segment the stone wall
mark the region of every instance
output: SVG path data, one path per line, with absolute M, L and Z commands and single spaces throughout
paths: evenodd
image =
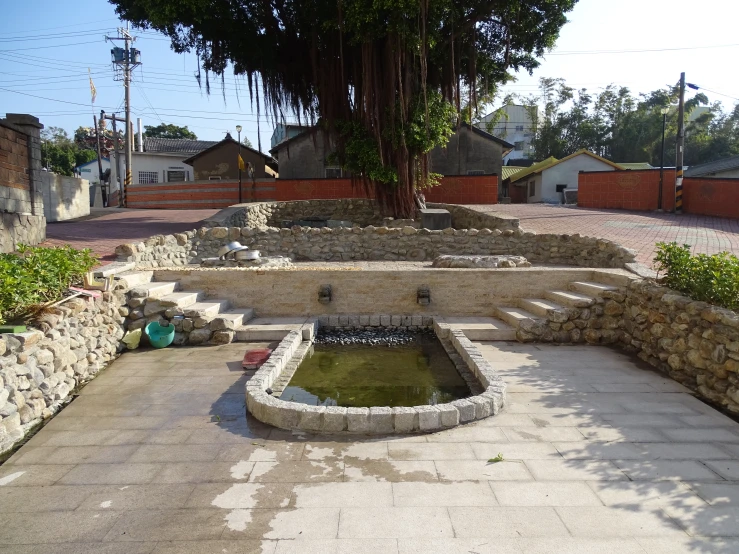
M 64 221 L 90 215 L 90 185 L 88 180 L 54 174 L 45 171 L 42 175 L 42 187 L 44 203 L 44 212 L 47 222 Z
M 340 199 L 338 200 L 305 200 L 307 201 L 253 203 L 224 209 L 204 222 L 207 227 L 262 227 L 266 226 L 281 227 L 283 221 L 294 221 L 314 216 L 328 217 L 329 219 L 349 221 L 362 227 L 370 225 L 382 226 L 384 217 L 376 201 L 361 199 Z M 456 229 L 515 229 L 519 227 L 519 219 L 505 214 L 491 215 L 453 204 L 429 203 L 428 207 L 447 209 L 452 215 L 452 226 Z
M 198 231 L 151 238 L 141 243 L 122 245 L 116 249 L 119 261 L 135 261 L 138 267 L 170 267 L 198 263 L 204 258 L 216 256 L 219 248 L 231 240 L 239 240 L 243 245 L 259 250 L 264 255 L 292 256 L 296 261 L 339 261 L 362 260 L 389 261 L 429 261 L 442 254 L 473 255 L 520 255 L 535 263 L 570 265 L 584 267 L 622 267 L 635 260 L 635 252 L 608 240 L 574 235 L 538 234 L 516 230 L 471 229 L 434 231 L 409 227 L 398 229 L 368 226 L 363 228 L 318 228 L 294 227 L 290 229 L 239 227 L 222 227 L 202 228 Z
M 125 300 L 121 291 L 103 293 L 102 299 L 73 298 L 50 310 L 40 318 L 36 328 L 25 333 L 0 335 L 0 453 L 7 451 L 41 420 L 49 417 L 62 407 L 75 389 L 92 378 L 117 356 L 119 342 L 123 335 L 124 318 L 119 311 Z
M 0 212 L 0 253 L 14 252 L 19 244 L 32 245 L 38 245 L 45 240 L 46 234 L 46 218 L 42 215 L 35 215 L 24 213 L 12 213 Z
M 670 377 L 728 411 L 739 414 L 739 314 L 685 297 L 650 280 L 634 279 L 626 286 L 614 291 L 605 291 L 595 304 L 549 313 L 546 321 L 524 323 L 518 331 L 519 340 L 530 341 L 577 342 L 615 345 L 637 356 Z

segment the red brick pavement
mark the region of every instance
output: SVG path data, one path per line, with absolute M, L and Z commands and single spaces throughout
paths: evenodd
M 691 244 L 694 253 L 714 253 L 726 251 L 739 255 L 739 220 L 689 214 L 681 215 L 595 209 L 574 208 L 536 204 L 476 205 L 470 207 L 483 212 L 493 214 L 497 212 L 519 217 L 522 229 L 543 233 L 569 234 L 574 233 L 612 240 L 624 246 L 638 251 L 638 261 L 651 267 L 656 242 L 676 242 L 680 244 Z
M 142 240 L 154 235 L 175 233 L 198 228 L 200 222 L 218 211 L 213 209 L 197 210 L 141 210 L 129 209 L 106 213 L 97 209 L 96 213 L 105 213 L 101 216 L 82 220 L 48 224 L 45 246 L 70 244 L 76 248 L 90 248 L 104 261 L 115 261 L 114 249 L 120 244 Z

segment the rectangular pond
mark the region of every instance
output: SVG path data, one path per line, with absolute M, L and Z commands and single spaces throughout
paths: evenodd
M 442 404 L 471 395 L 470 389 L 436 337 L 425 334 L 418 334 L 411 343 L 396 346 L 374 345 L 347 345 L 319 344 L 312 347 L 283 391 L 279 399 L 313 405 L 356 407 L 388 406 L 394 407 Z

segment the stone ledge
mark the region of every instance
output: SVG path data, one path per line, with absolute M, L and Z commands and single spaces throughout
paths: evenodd
M 496 415 L 505 404 L 506 385 L 472 343 L 460 331 L 447 329 L 445 335 L 450 339 L 455 350 L 465 361 L 470 371 L 479 381 L 483 393 L 448 403 L 432 406 L 355 408 L 312 406 L 277 399 L 265 392 L 278 380 L 288 364 L 295 365 L 300 363 L 307 350 L 298 348 L 303 342 L 302 331 L 293 331 L 284 338 L 269 359 L 247 382 L 245 388 L 247 410 L 258 420 L 279 428 L 327 434 L 342 433 L 381 435 L 433 432 L 451 428 L 460 424 Z M 387 316 L 388 320 L 403 323 L 406 317 Z M 409 324 L 419 316 L 407 316 Z M 318 322 L 327 321 L 323 316 L 318 318 Z M 438 325 L 436 328 L 437 336 L 441 338 Z

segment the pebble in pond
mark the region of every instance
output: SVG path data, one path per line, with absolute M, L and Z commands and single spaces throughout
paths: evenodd
M 420 334 L 433 334 L 433 331 L 426 329 L 419 331 L 409 331 L 401 328 L 391 329 L 363 329 L 321 328 L 315 338 L 315 344 L 334 345 L 343 345 L 398 346 L 409 344 L 414 342 Z

